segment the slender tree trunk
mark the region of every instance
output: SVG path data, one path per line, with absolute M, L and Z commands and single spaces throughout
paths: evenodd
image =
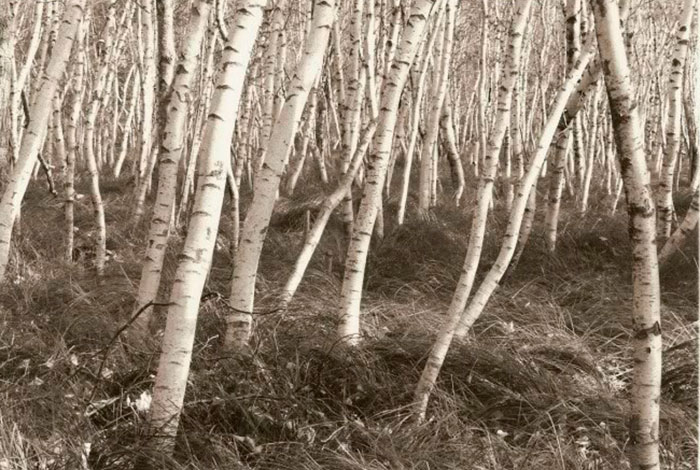
M 497 258 L 470 303 L 468 309 L 464 311 L 468 294 L 464 288 L 467 271 L 463 272 L 447 313 L 447 319 L 440 331 L 431 351 L 415 392 L 415 411 L 420 420 L 424 419 L 430 395 L 454 335 L 460 337 L 459 329 L 468 330 L 481 313 L 486 303 L 496 288 L 507 268 L 515 251 L 517 239 L 530 194 L 541 172 L 549 147 L 558 128 L 558 124 L 570 97 L 582 75 L 583 71 L 595 51 L 591 42 L 577 60 L 567 77 L 559 92 L 543 130 L 527 173 L 520 182 L 509 219 L 505 237 Z M 465 267 L 469 261 L 467 256 Z
M 134 223 L 138 222 L 144 211 L 144 203 L 147 191 L 150 186 L 151 177 L 157 156 L 152 148 L 153 142 L 153 132 L 155 101 L 157 82 L 157 71 L 155 55 L 155 43 L 156 37 L 154 22 L 153 0 L 139 0 L 139 9 L 141 17 L 142 43 L 138 46 L 143 47 L 143 72 L 141 76 L 142 80 L 142 120 L 139 155 L 139 170 L 137 179 L 138 183 L 136 189 L 137 199 L 134 214 Z
M 260 255 L 276 198 L 284 167 L 284 163 L 291 148 L 309 92 L 321 70 L 335 15 L 335 0 L 315 0 L 311 29 L 307 37 L 302 58 L 294 74 L 285 103 L 272 131 L 266 153 L 264 164 L 256 176 L 254 184 L 255 192 L 242 227 L 240 244 L 234 264 L 230 303 L 233 311 L 226 316 L 227 328 L 224 340 L 227 348 L 238 350 L 246 350 L 252 330 L 252 314 L 254 303 L 255 285 Z
M 523 32 L 529 16 L 532 0 L 518 0 L 513 9 L 513 17 L 509 35 L 509 44 L 503 81 L 499 87 L 497 111 L 496 119 L 489 142 L 480 177 L 476 204 L 468 244 L 467 252 L 458 286 L 453 297 L 453 303 L 463 309 L 472 289 L 474 278 L 479 264 L 489 208 L 492 198 L 492 190 L 503 139 L 507 130 L 510 113 L 512 91 L 517 81 L 522 47 Z
M 14 25 L 14 2 L 10 2 L 4 8 L 0 8 L 0 123 L 5 119 L 6 112 L 11 104 L 11 94 L 12 70 L 14 59 L 15 28 Z
M 601 96 L 602 86 L 599 84 L 593 97 L 591 114 L 592 115 L 588 145 L 587 162 L 581 194 L 579 209 L 579 214 L 585 214 L 587 211 L 591 184 L 598 146 L 598 106 Z
M 73 258 L 74 236 L 74 200 L 75 196 L 74 181 L 77 152 L 80 146 L 78 139 L 78 127 L 82 110 L 84 91 L 85 69 L 85 35 L 88 21 L 84 21 L 79 29 L 77 39 L 76 60 L 73 66 L 73 75 L 71 83 L 71 98 L 69 106 L 69 118 L 66 135 L 66 144 L 67 148 L 63 187 L 65 196 L 64 209 L 66 242 L 65 247 L 65 259 L 70 263 Z
M 51 104 L 70 57 L 73 44 L 84 10 L 85 4 L 84 0 L 70 0 L 66 6 L 57 41 L 46 69 L 35 101 L 30 112 L 32 118 L 27 128 L 19 153 L 19 159 L 5 188 L 0 204 L 0 283 L 5 277 L 5 272 L 8 264 L 12 229 L 39 153 L 51 110 Z
M 397 51 L 397 57 L 385 85 L 379 112 L 377 129 L 372 152 L 369 158 L 368 169 L 358 216 L 355 221 L 346 259 L 345 274 L 341 293 L 340 320 L 338 335 L 348 344 L 355 344 L 359 341 L 360 325 L 360 305 L 365 266 L 373 227 L 379 210 L 386 173 L 392 147 L 398 108 L 403 90 L 420 41 L 424 34 L 430 15 L 436 4 L 437 0 L 418 0 L 412 8 Z
M 693 15 L 695 0 L 685 0 L 679 21 L 676 43 L 672 58 L 668 89 L 668 100 L 666 136 L 666 141 L 663 164 L 660 177 L 657 199 L 658 233 L 659 238 L 668 238 L 671 234 L 673 215 L 673 183 L 674 173 L 680 149 L 681 133 L 681 115 L 683 83 L 683 79 L 690 35 L 690 28 Z
M 664 265 L 675 252 L 681 248 L 698 224 L 698 216 L 700 208 L 699 201 L 699 190 L 697 187 L 693 194 L 691 204 L 682 222 L 667 241 L 664 244 L 658 255 L 659 260 L 659 264 Z
M 427 218 L 431 205 L 431 187 L 434 180 L 433 176 L 436 172 L 438 160 L 433 157 L 434 149 L 438 142 L 438 136 L 441 114 L 446 95 L 449 76 L 449 70 L 451 65 L 452 41 L 454 34 L 454 28 L 456 4 L 455 0 L 448 0 L 446 6 L 446 16 L 444 21 L 440 63 L 437 68 L 435 88 L 431 98 L 430 106 L 427 110 L 426 134 L 423 139 L 423 144 L 419 183 L 419 213 L 422 218 Z
M 265 0 L 240 0 L 235 11 L 234 24 L 221 60 L 219 79 L 212 101 L 212 109 L 208 116 L 198 170 L 200 174 L 197 185 L 192 216 L 173 284 L 158 369 L 155 380 L 150 419 L 150 427 L 154 437 L 154 446 L 169 455 L 173 449 L 183 403 L 191 359 L 200 299 L 210 266 L 218 228 L 226 178 L 226 164 L 247 68 L 262 19 Z
M 324 231 L 331 214 L 335 209 L 350 189 L 356 173 L 360 166 L 376 129 L 376 121 L 372 121 L 364 131 L 355 153 L 336 190 L 324 200 L 314 222 L 313 226 L 305 238 L 305 243 L 298 257 L 293 271 L 289 277 L 282 292 L 280 301 L 285 306 L 291 301 L 302 279 L 304 274 Z
M 414 81 L 413 85 L 414 89 L 413 104 L 409 117 L 409 141 L 405 155 L 399 204 L 397 212 L 397 223 L 401 226 L 404 222 L 410 183 L 410 178 L 419 130 L 421 111 L 421 104 L 424 98 L 425 92 L 425 85 L 427 78 L 427 73 L 431 60 L 433 45 L 439 31 L 438 25 L 441 19 L 444 10 L 439 10 L 433 23 L 435 27 L 429 31 L 423 47 L 424 53 L 420 67 L 416 65 L 415 69 L 419 69 L 418 77 Z
M 140 78 L 140 73 L 137 69 L 134 74 L 133 82 L 128 107 L 127 116 L 124 124 L 122 137 L 121 141 L 120 150 L 113 168 L 113 174 L 114 178 L 119 178 L 125 160 L 129 149 L 128 140 L 133 124 L 137 107 Z
M 442 116 L 440 120 L 441 131 L 443 135 L 448 160 L 450 165 L 452 177 L 452 182 L 454 193 L 452 197 L 456 206 L 459 206 L 461 198 L 463 194 L 465 186 L 465 179 L 463 167 L 457 146 L 452 116 L 452 107 L 450 102 L 444 102 Z
M 629 215 L 629 235 L 632 242 L 633 258 L 633 284 L 634 298 L 632 304 L 634 330 L 632 345 L 634 359 L 631 389 L 630 456 L 633 470 L 650 470 L 659 469 L 659 415 L 661 375 L 662 343 L 660 321 L 660 293 L 656 246 L 655 210 L 644 150 L 642 130 L 621 29 L 617 2 L 613 0 L 595 0 L 593 4 L 600 55 L 605 65 L 604 70 L 609 102 Z
M 347 102 L 346 106 L 347 110 L 344 125 L 343 139 L 344 157 L 342 168 L 344 173 L 350 165 L 348 160 L 355 152 L 359 135 L 362 109 L 365 96 L 366 82 L 366 71 L 362 66 L 361 54 L 362 48 L 362 24 L 364 0 L 355 0 L 350 25 L 350 35 L 351 47 L 347 85 L 347 90 L 345 94 Z M 342 205 L 342 216 L 346 239 L 349 240 L 352 234 L 354 217 L 352 199 L 352 190 L 346 192 Z
M 158 292 L 169 235 L 177 186 L 177 173 L 185 142 L 184 130 L 192 98 L 190 93 L 200 55 L 201 47 L 206 32 L 213 0 L 202 0 L 193 6 L 186 34 L 188 40 L 184 43 L 173 84 L 173 91 L 169 96 L 160 154 L 158 187 L 149 229 L 144 260 L 136 302 L 135 311 L 141 310 L 148 302 L 155 301 Z M 133 326 L 141 333 L 145 333 L 150 322 L 150 310 L 140 315 Z

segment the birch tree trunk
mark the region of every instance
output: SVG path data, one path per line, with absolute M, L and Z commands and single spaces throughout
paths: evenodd
M 458 286 L 453 297 L 453 303 L 463 309 L 470 294 L 480 259 L 490 203 L 492 199 L 492 192 L 501 146 L 509 123 L 512 92 L 517 80 L 520 67 L 523 33 L 529 16 L 532 0 L 518 0 L 514 6 L 512 23 L 509 35 L 509 43 L 503 80 L 499 88 L 496 120 L 490 137 L 479 182 L 476 206 L 471 227 L 467 251 Z
M 88 22 L 84 21 L 78 31 L 76 54 L 76 60 L 73 65 L 73 74 L 71 82 L 71 93 L 69 117 L 66 135 L 66 163 L 64 173 L 64 182 L 63 186 L 65 197 L 64 207 L 65 229 L 65 259 L 70 263 L 73 258 L 74 236 L 74 204 L 75 192 L 74 185 L 75 169 L 78 150 L 80 145 L 78 141 L 78 127 L 81 115 L 84 92 L 85 68 L 85 35 Z
M 5 188 L 0 204 L 0 283 L 4 280 L 8 262 L 12 229 L 39 153 L 51 110 L 51 105 L 59 83 L 63 76 L 68 62 L 79 25 L 84 13 L 85 4 L 84 0 L 70 0 L 65 9 L 56 44 L 47 67 L 41 79 L 41 84 L 36 98 L 30 112 L 32 118 L 27 128 L 19 153 L 19 159 Z
M 11 102 L 11 92 L 12 70 L 14 59 L 15 30 L 14 25 L 14 6 L 11 1 L 10 5 L 0 9 L 0 121 L 4 120 L 6 111 L 9 107 Z
M 631 390 L 630 457 L 633 470 L 650 470 L 659 469 L 659 415 L 661 375 L 662 343 L 660 321 L 660 292 L 656 246 L 655 209 L 650 187 L 650 179 L 644 152 L 642 129 L 620 24 L 618 6 L 616 0 L 595 0 L 593 4 L 600 55 L 602 59 L 610 108 L 629 214 L 629 235 L 632 242 L 633 258 L 633 293 L 632 311 L 634 330 L 632 341 L 633 367 Z
M 199 60 L 202 42 L 206 32 L 213 0 L 201 0 L 192 7 L 190 19 L 186 34 L 188 40 L 182 43 L 183 50 L 177 64 L 177 69 L 172 86 L 173 91 L 169 96 L 159 158 L 158 187 L 151 217 L 146 249 L 136 301 L 135 311 L 141 310 L 148 302 L 155 301 L 158 292 L 169 235 L 177 186 L 177 176 L 179 164 L 185 144 L 184 128 L 188 116 L 189 104 L 192 100 L 190 92 Z M 134 323 L 135 330 L 145 333 L 150 322 L 150 310 L 141 314 Z
M 344 124 L 343 141 L 344 157 L 342 169 L 345 173 L 350 163 L 348 159 L 354 155 L 357 144 L 361 122 L 361 116 L 366 86 L 366 71 L 362 66 L 361 52 L 362 48 L 362 24 L 364 0 L 355 0 L 353 8 L 350 30 L 351 52 L 349 64 L 348 81 L 346 96 L 347 101 L 346 106 L 347 110 Z M 352 191 L 347 191 L 342 204 L 342 216 L 346 237 L 349 241 L 352 234 L 354 217 L 352 199 Z
M 145 195 L 144 185 L 148 188 L 156 157 L 152 151 L 153 122 L 157 81 L 156 75 L 157 71 L 155 60 L 155 33 L 153 13 L 153 0 L 139 0 L 139 10 L 141 17 L 142 43 L 138 46 L 143 48 L 143 71 L 141 75 L 142 100 L 142 119 L 137 179 L 138 183 L 136 190 L 137 198 L 134 217 L 137 222 L 142 214 Z
M 409 190 L 411 172 L 419 129 L 420 118 L 421 114 L 421 104 L 424 98 L 427 75 L 428 68 L 431 60 L 433 45 L 439 31 L 438 27 L 444 10 L 440 9 L 435 16 L 434 23 L 435 27 L 429 31 L 423 44 L 424 55 L 421 63 L 420 59 L 416 60 L 416 65 L 413 69 L 418 69 L 418 77 L 414 79 L 413 88 L 414 88 L 412 108 L 408 118 L 409 132 L 409 142 L 405 154 L 405 158 L 401 186 L 401 190 L 397 215 L 397 223 L 401 226 L 404 222 Z
M 159 363 L 154 386 L 150 418 L 150 429 L 154 436 L 154 446 L 164 453 L 170 454 L 173 449 L 186 389 L 200 299 L 210 265 L 218 228 L 226 180 L 227 159 L 246 73 L 260 25 L 266 0 L 241 0 L 237 5 L 233 27 L 221 59 L 219 79 L 212 100 L 212 108 L 208 116 L 198 169 L 200 174 L 188 232 L 178 264 L 173 285 Z
M 359 341 L 360 327 L 360 305 L 365 267 L 372 231 L 381 201 L 383 187 L 393 142 L 394 129 L 396 124 L 398 107 L 404 87 L 420 41 L 423 36 L 431 13 L 439 0 L 419 0 L 412 6 L 396 55 L 396 59 L 387 78 L 379 110 L 378 123 L 372 152 L 369 158 L 368 169 L 359 211 L 354 225 L 346 259 L 345 272 L 342 288 L 338 335 L 349 344 L 355 344 Z
M 227 328 L 224 340 L 226 348 L 244 351 L 247 347 L 252 329 L 252 314 L 254 303 L 255 285 L 260 255 L 276 198 L 287 157 L 291 149 L 301 116 L 311 88 L 320 74 L 335 15 L 335 0 L 315 0 L 311 28 L 307 36 L 302 59 L 299 63 L 289 87 L 289 91 L 279 117 L 274 125 L 266 151 L 265 160 L 254 181 L 255 192 L 242 227 L 240 244 L 234 262 L 230 304 L 233 310 L 226 317 Z
M 433 152 L 438 140 L 438 136 L 441 113 L 447 92 L 449 73 L 451 62 L 452 43 L 454 32 L 456 1 L 448 0 L 446 6 L 446 17 L 444 21 L 444 36 L 441 42 L 441 53 L 434 93 L 432 95 L 426 125 L 426 134 L 423 140 L 423 144 L 419 183 L 419 213 L 422 218 L 427 218 L 431 203 L 431 188 L 433 181 L 433 175 L 436 171 L 437 159 L 433 158 Z
M 430 395 L 454 336 L 461 336 L 459 329 L 468 330 L 481 313 L 486 303 L 498 285 L 510 262 L 515 251 L 517 239 L 530 194 L 540 174 L 549 148 L 569 98 L 594 52 L 592 42 L 574 64 L 559 92 L 543 130 L 529 168 L 519 185 L 502 245 L 497 258 L 470 303 L 468 309 L 464 311 L 468 295 L 464 290 L 467 273 L 463 272 L 447 313 L 447 320 L 441 329 L 431 351 L 415 392 L 415 412 L 420 420 L 424 419 Z M 467 254 L 466 266 L 469 259 Z
M 693 15 L 695 0 L 685 0 L 679 21 L 678 30 L 676 37 L 676 45 L 672 57 L 668 88 L 668 105 L 666 119 L 666 144 L 664 148 L 664 158 L 660 178 L 657 199 L 658 237 L 664 239 L 670 237 L 673 217 L 673 184 L 674 172 L 680 151 L 681 131 L 681 111 L 682 103 L 683 79 L 690 35 L 690 28 Z
M 664 244 L 658 255 L 659 260 L 659 264 L 664 265 L 675 252 L 681 248 L 698 224 L 698 216 L 700 208 L 699 198 L 699 190 L 697 187 L 693 194 L 691 204 L 682 222 L 667 241 Z
M 302 279 L 308 265 L 320 240 L 331 214 L 349 191 L 376 129 L 376 121 L 372 121 L 363 132 L 361 139 L 349 166 L 346 170 L 336 190 L 324 200 L 314 222 L 313 226 L 305 238 L 305 242 L 281 295 L 280 302 L 286 306 L 292 299 Z

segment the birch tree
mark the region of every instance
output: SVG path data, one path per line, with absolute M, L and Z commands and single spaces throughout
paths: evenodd
M 403 90 L 420 41 L 423 38 L 430 15 L 440 0 L 419 0 L 411 8 L 405 28 L 387 79 L 379 108 L 378 122 L 372 149 L 369 159 L 367 174 L 360 206 L 347 252 L 345 271 L 341 293 L 340 320 L 338 335 L 349 344 L 355 344 L 359 341 L 360 327 L 360 305 L 366 261 L 373 227 L 378 213 L 392 146 L 398 108 Z
M 663 165 L 660 176 L 657 199 L 658 236 L 665 239 L 671 235 L 673 212 L 673 186 L 674 172 L 680 149 L 681 135 L 681 116 L 683 81 L 686 60 L 688 53 L 688 47 L 690 35 L 690 28 L 694 10 L 695 0 L 685 0 L 678 24 L 675 47 L 672 57 L 668 85 L 668 105 L 666 117 L 666 143 L 664 149 L 664 156 Z
M 11 102 L 12 65 L 14 60 L 14 11 L 15 5 L 13 1 L 5 7 L 0 9 L 0 120 L 4 119 L 6 110 Z
M 285 162 L 290 151 L 309 92 L 321 70 L 335 15 L 335 0 L 315 0 L 311 27 L 305 43 L 303 55 L 296 69 L 289 87 L 289 91 L 280 114 L 273 128 L 266 150 L 265 160 L 260 170 L 256 175 L 254 184 L 255 192 L 242 227 L 240 244 L 234 260 L 234 268 L 231 286 L 231 311 L 227 316 L 227 329 L 224 343 L 228 348 L 241 350 L 246 348 L 251 334 L 256 279 L 260 255 L 279 187 Z
M 9 258 L 12 229 L 39 153 L 51 111 L 53 98 L 66 69 L 77 32 L 79 24 L 84 14 L 85 4 L 84 0 L 70 0 L 65 9 L 55 45 L 48 64 L 41 78 L 41 84 L 30 112 L 32 118 L 26 130 L 19 153 L 18 161 L 5 188 L 0 204 L 0 281 L 4 281 Z
M 445 358 L 453 337 L 463 337 L 462 330 L 468 330 L 481 313 L 505 272 L 515 252 L 517 239 L 530 194 L 539 176 L 546 157 L 547 151 L 557 130 L 560 119 L 578 82 L 594 51 L 592 43 L 574 64 L 559 91 L 538 143 L 527 173 L 521 181 L 515 197 L 504 239 L 497 258 L 466 309 L 468 292 L 465 293 L 466 280 L 473 282 L 473 277 L 466 279 L 469 272 L 464 269 L 447 313 L 447 320 L 443 325 L 433 346 L 415 392 L 415 411 L 420 420 L 425 417 L 429 397 Z M 470 259 L 467 253 L 466 267 Z
M 199 176 L 189 228 L 179 260 L 171 293 L 157 374 L 155 380 L 150 416 L 150 425 L 155 447 L 168 454 L 172 452 L 186 389 L 200 299 L 211 263 L 219 222 L 226 178 L 226 161 L 229 157 L 229 150 L 246 73 L 262 19 L 265 0 L 240 0 L 237 5 L 232 29 L 220 60 L 218 84 L 215 90 L 207 122 L 199 159 Z
M 631 391 L 630 441 L 630 460 L 634 470 L 651 470 L 660 468 L 659 457 L 659 408 L 660 404 L 662 343 L 660 320 L 660 292 L 656 246 L 655 210 L 650 185 L 650 178 L 645 156 L 641 124 L 620 24 L 620 15 L 616 0 L 595 0 L 593 4 L 600 55 L 602 60 L 610 109 L 629 215 L 629 236 L 632 243 L 633 259 L 633 288 L 632 315 L 634 332 L 632 338 L 633 365 Z
M 158 185 L 151 218 L 144 259 L 136 302 L 135 311 L 139 311 L 149 302 L 154 301 L 157 297 L 169 235 L 177 186 L 178 169 L 185 144 L 184 130 L 192 97 L 190 92 L 193 82 L 196 68 L 199 62 L 202 43 L 205 36 L 213 0 L 202 0 L 192 7 L 186 34 L 188 40 L 182 43 L 182 49 L 178 62 L 171 93 L 168 100 L 159 160 Z M 143 313 L 134 324 L 135 328 L 144 332 L 150 321 L 150 311 Z

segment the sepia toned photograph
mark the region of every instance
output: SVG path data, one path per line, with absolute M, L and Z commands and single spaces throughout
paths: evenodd
M 0 470 L 697 470 L 699 463 L 700 131 L 700 0 L 0 0 Z

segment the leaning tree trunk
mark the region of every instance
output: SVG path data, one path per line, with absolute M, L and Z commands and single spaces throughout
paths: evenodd
M 324 200 L 314 222 L 313 226 L 305 238 L 304 246 L 298 256 L 293 270 L 288 279 L 280 296 L 280 302 L 284 307 L 291 301 L 320 240 L 331 214 L 349 191 L 376 129 L 376 121 L 372 120 L 364 131 L 358 146 L 348 168 L 345 169 L 343 176 L 336 190 Z
M 39 90 L 30 112 L 32 118 L 26 130 L 19 153 L 19 159 L 5 188 L 0 204 L 0 283 L 4 278 L 8 262 L 12 229 L 39 153 L 52 107 L 52 102 L 59 83 L 64 73 L 71 54 L 73 43 L 77 33 L 79 24 L 84 14 L 85 0 L 71 0 L 66 6 L 56 42 L 50 60 L 42 77 Z
M 660 292 L 656 246 L 655 208 L 650 187 L 650 178 L 644 153 L 643 136 L 637 103 L 621 29 L 617 2 L 613 0 L 595 0 L 593 4 L 600 55 L 602 59 L 616 143 L 627 202 L 629 218 L 629 235 L 632 243 L 633 257 L 633 293 L 632 312 L 634 329 L 632 344 L 634 361 L 631 387 L 630 456 L 633 470 L 650 470 L 659 469 L 659 416 L 662 350 L 662 342 L 660 322 Z
M 298 65 L 289 87 L 289 91 L 279 117 L 274 126 L 266 150 L 264 163 L 255 177 L 254 185 L 255 191 L 242 228 L 240 244 L 234 262 L 230 304 L 232 308 L 226 319 L 227 328 L 224 340 L 227 348 L 242 350 L 247 347 L 252 329 L 252 312 L 254 304 L 255 285 L 260 255 L 276 199 L 287 156 L 290 151 L 309 92 L 321 70 L 335 15 L 335 0 L 315 0 L 312 23 L 306 42 L 302 59 Z
M 146 249 L 135 307 L 137 311 L 157 297 L 168 240 L 176 194 L 178 169 L 185 143 L 184 129 L 188 114 L 188 104 L 191 100 L 190 92 L 199 60 L 201 45 L 206 32 L 213 0 L 203 0 L 192 7 L 190 22 L 185 36 L 189 39 L 183 43 L 182 56 L 178 62 L 177 73 L 172 84 L 173 90 L 169 96 L 160 152 L 159 156 L 158 187 L 151 217 Z M 135 323 L 135 330 L 144 334 L 150 321 L 150 311 L 142 313 Z
M 700 192 L 700 188 L 696 188 L 693 194 L 691 204 L 682 222 L 667 241 L 664 244 L 658 255 L 660 264 L 664 265 L 677 250 L 681 248 L 689 236 L 698 224 L 698 217 L 700 209 L 699 196 Z
M 419 129 L 420 117 L 422 108 L 421 104 L 424 98 L 427 73 L 431 60 L 433 45 L 439 31 L 438 26 L 441 20 L 442 9 L 436 16 L 434 20 L 435 27 L 429 32 L 421 47 L 425 50 L 421 63 L 420 54 L 416 61 L 417 79 L 415 70 L 412 81 L 413 95 L 412 109 L 408 115 L 408 130 L 409 134 L 408 143 L 405 153 L 404 163 L 398 209 L 397 210 L 397 222 L 400 226 L 404 223 L 410 183 L 410 177 Z
M 431 351 L 415 392 L 415 411 L 419 419 L 424 419 L 430 394 L 435 384 L 453 337 L 459 333 L 458 328 L 467 330 L 480 314 L 505 272 L 515 251 L 517 239 L 527 206 L 530 193 L 540 174 L 549 148 L 565 108 L 574 89 L 594 51 L 592 44 L 580 56 L 569 73 L 565 82 L 559 92 L 544 128 L 526 175 L 520 182 L 516 195 L 501 249 L 495 262 L 470 303 L 468 309 L 464 311 L 467 297 L 464 293 L 464 279 L 468 274 L 464 271 L 454 295 L 447 314 L 447 320 L 441 329 Z M 467 255 L 466 266 L 470 259 Z
M 496 120 L 491 134 L 489 138 L 480 178 L 476 204 L 468 244 L 467 252 L 458 285 L 453 296 L 454 309 L 462 311 L 470 294 L 480 259 L 489 209 L 492 198 L 492 190 L 497 169 L 498 160 L 503 140 L 509 123 L 512 92 L 517 80 L 520 67 L 520 59 L 522 47 L 523 34 L 529 16 L 532 0 L 519 0 L 514 6 L 512 23 L 510 31 L 508 54 L 502 82 L 499 88 Z
M 679 21 L 676 44 L 672 57 L 668 88 L 668 105 L 666 119 L 667 124 L 666 131 L 666 141 L 662 171 L 661 171 L 657 198 L 658 236 L 663 239 L 670 237 L 673 217 L 673 186 L 674 172 L 680 149 L 681 135 L 681 113 L 683 85 L 683 79 L 690 35 L 690 28 L 693 15 L 695 0 L 684 0 L 684 6 Z
M 423 36 L 430 15 L 438 0 L 419 0 L 412 8 L 397 52 L 397 56 L 384 86 L 373 150 L 369 158 L 368 169 L 358 215 L 355 221 L 346 259 L 345 274 L 341 294 L 340 321 L 338 335 L 349 344 L 358 343 L 360 330 L 360 305 L 365 267 L 372 231 L 379 208 L 392 147 L 398 108 L 403 90 L 420 41 Z
M 227 159 L 246 73 L 260 25 L 266 0 L 241 0 L 236 11 L 234 25 L 222 57 L 219 78 L 208 117 L 199 162 L 199 176 L 192 214 L 182 253 L 179 258 L 171 295 L 158 369 L 155 381 L 150 419 L 150 425 L 155 447 L 169 455 L 173 449 L 183 403 L 191 359 L 196 323 L 201 296 L 210 266 L 218 229 L 226 179 Z

